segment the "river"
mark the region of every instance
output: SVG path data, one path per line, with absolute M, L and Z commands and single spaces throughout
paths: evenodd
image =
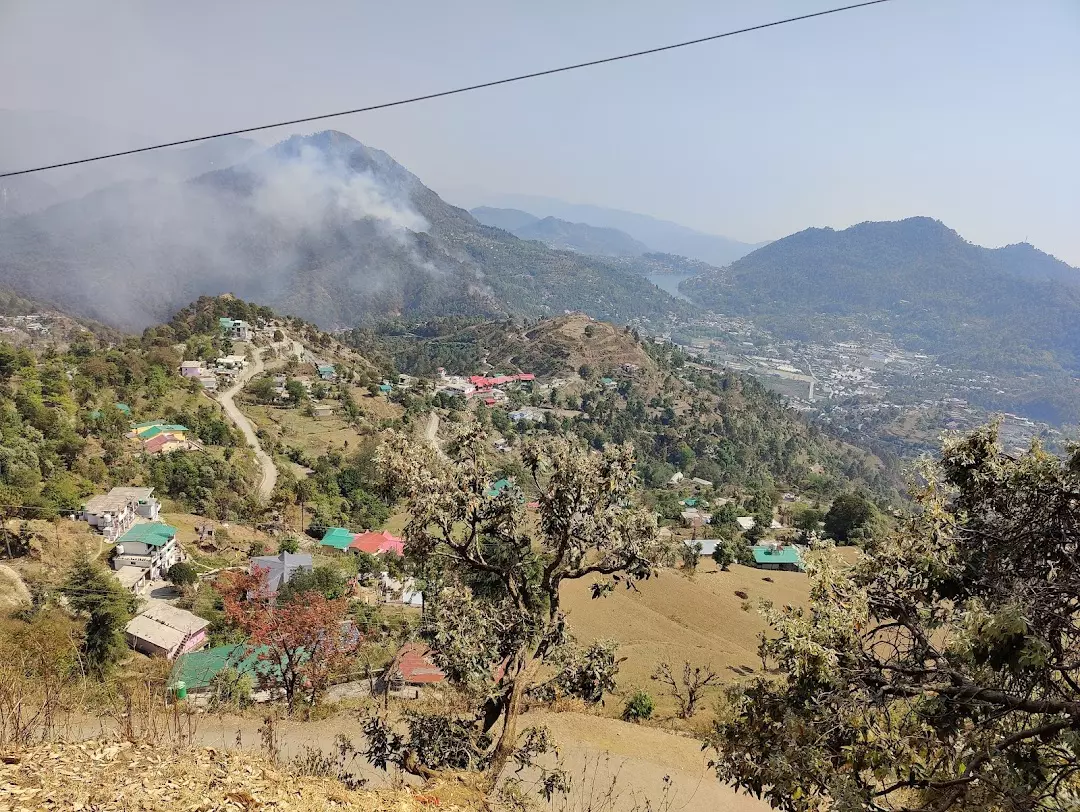
M 686 301 L 693 301 L 682 293 L 678 290 L 678 285 L 683 281 L 692 277 L 694 274 L 661 274 L 650 274 L 646 276 L 649 281 L 661 289 L 676 298 L 682 299 Z

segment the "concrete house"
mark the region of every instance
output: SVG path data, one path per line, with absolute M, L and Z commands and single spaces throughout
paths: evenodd
M 801 572 L 805 570 L 800 550 L 792 545 L 783 545 L 776 542 L 773 542 L 755 546 L 752 549 L 756 568 L 763 569 Z
M 251 327 L 246 321 L 240 320 L 236 320 L 226 317 L 220 317 L 219 324 L 223 334 L 230 339 L 237 341 L 249 341 L 251 337 Z
M 253 573 L 256 567 L 266 570 L 266 577 L 268 589 L 275 594 L 298 572 L 304 571 L 311 572 L 313 568 L 313 560 L 311 554 L 294 554 L 283 552 L 277 556 L 261 556 L 250 559 L 249 564 L 249 574 Z
M 197 378 L 202 376 L 202 365 L 200 361 L 196 360 L 186 360 L 181 363 L 179 370 L 181 376 L 188 378 Z
M 312 413 L 315 418 L 323 418 L 332 416 L 334 413 L 334 407 L 330 404 L 317 404 L 312 407 Z
M 92 527 L 111 541 L 115 541 L 132 527 L 138 518 L 142 518 L 154 521 L 159 517 L 160 503 L 152 497 L 153 488 L 119 487 L 111 489 L 108 494 L 91 497 L 83 507 L 81 516 Z
M 124 567 L 135 567 L 148 571 L 150 581 L 162 578 L 165 572 L 174 564 L 181 560 L 181 552 L 176 540 L 177 529 L 161 522 L 134 525 L 121 536 L 115 548 L 112 563 L 114 570 L 119 571 Z
M 205 647 L 208 639 L 207 630 L 210 622 L 184 610 L 162 603 L 156 603 L 128 623 L 125 628 L 125 635 L 131 647 L 150 656 L 159 655 L 171 659 L 179 655 Z
M 736 517 L 736 522 L 743 531 L 747 531 L 752 529 L 756 526 L 756 522 L 754 518 L 750 516 L 742 516 L 740 517 Z

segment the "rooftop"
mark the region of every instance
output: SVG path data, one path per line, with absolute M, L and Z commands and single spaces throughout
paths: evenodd
M 432 661 L 430 649 L 425 644 L 413 642 L 405 644 L 396 655 L 397 667 L 406 683 L 413 684 L 433 684 L 442 682 L 445 678 L 445 673 Z
M 258 660 L 261 649 L 250 649 L 244 644 L 218 646 L 201 651 L 186 653 L 180 657 L 171 677 L 171 685 L 183 681 L 189 690 L 207 688 L 215 675 L 229 666 L 241 674 L 249 674 L 257 678 L 260 673 L 270 673 L 271 665 Z
M 156 547 L 163 546 L 175 537 L 177 533 L 176 528 L 160 522 L 137 524 L 130 529 L 119 539 L 119 543 L 141 543 Z
M 338 527 L 333 527 L 326 530 L 320 543 L 323 546 L 328 546 L 336 549 L 343 550 L 349 547 L 354 538 L 354 534 L 346 528 Z
M 88 499 L 84 506 L 85 512 L 97 515 L 122 511 L 127 505 L 138 502 L 145 502 L 151 498 L 153 488 L 118 487 L 113 489 L 107 494 L 94 496 Z
M 125 631 L 132 636 L 146 641 L 167 652 L 172 652 L 179 648 L 187 635 L 182 631 L 156 621 L 144 615 L 139 615 L 126 624 Z
M 353 542 L 349 545 L 349 549 L 374 555 L 378 554 L 391 553 L 401 557 L 404 553 L 404 544 L 401 539 L 384 530 L 385 531 L 372 531 L 355 535 Z
M 760 545 L 752 547 L 755 562 L 759 564 L 788 564 L 802 566 L 802 557 L 798 548 L 791 546 Z
M 209 621 L 185 610 L 163 603 L 158 602 L 150 605 L 140 616 L 148 618 L 156 622 L 189 635 L 194 634 L 209 626 Z

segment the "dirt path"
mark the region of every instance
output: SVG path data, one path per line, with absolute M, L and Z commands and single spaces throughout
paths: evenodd
M 243 370 L 232 387 L 221 394 L 218 399 L 229 418 L 244 436 L 249 446 L 253 448 L 262 473 L 259 488 L 259 495 L 264 500 L 268 500 L 275 486 L 278 474 L 278 470 L 273 460 L 261 447 L 252 424 L 235 405 L 234 397 L 252 377 L 263 371 L 262 351 L 256 350 L 254 363 Z
M 438 429 L 440 424 L 440 417 L 436 412 L 432 411 L 429 416 L 427 424 L 424 431 L 425 440 L 430 444 L 443 459 L 447 459 L 447 456 L 443 450 L 437 436 Z

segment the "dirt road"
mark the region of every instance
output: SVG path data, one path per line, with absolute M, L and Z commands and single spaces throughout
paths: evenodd
M 429 418 L 424 433 L 425 440 L 434 448 L 441 458 L 447 459 L 447 456 L 443 450 L 437 436 L 440 420 L 440 416 L 433 411 L 429 414 Z
M 270 456 L 260 446 L 253 425 L 234 404 L 234 397 L 252 377 L 263 371 L 262 350 L 257 350 L 254 355 L 255 361 L 240 373 L 235 384 L 220 395 L 218 399 L 229 418 L 245 437 L 248 445 L 254 449 L 256 458 L 261 468 L 261 478 L 259 488 L 259 495 L 264 500 L 268 500 L 275 486 L 278 474 L 278 469 Z

